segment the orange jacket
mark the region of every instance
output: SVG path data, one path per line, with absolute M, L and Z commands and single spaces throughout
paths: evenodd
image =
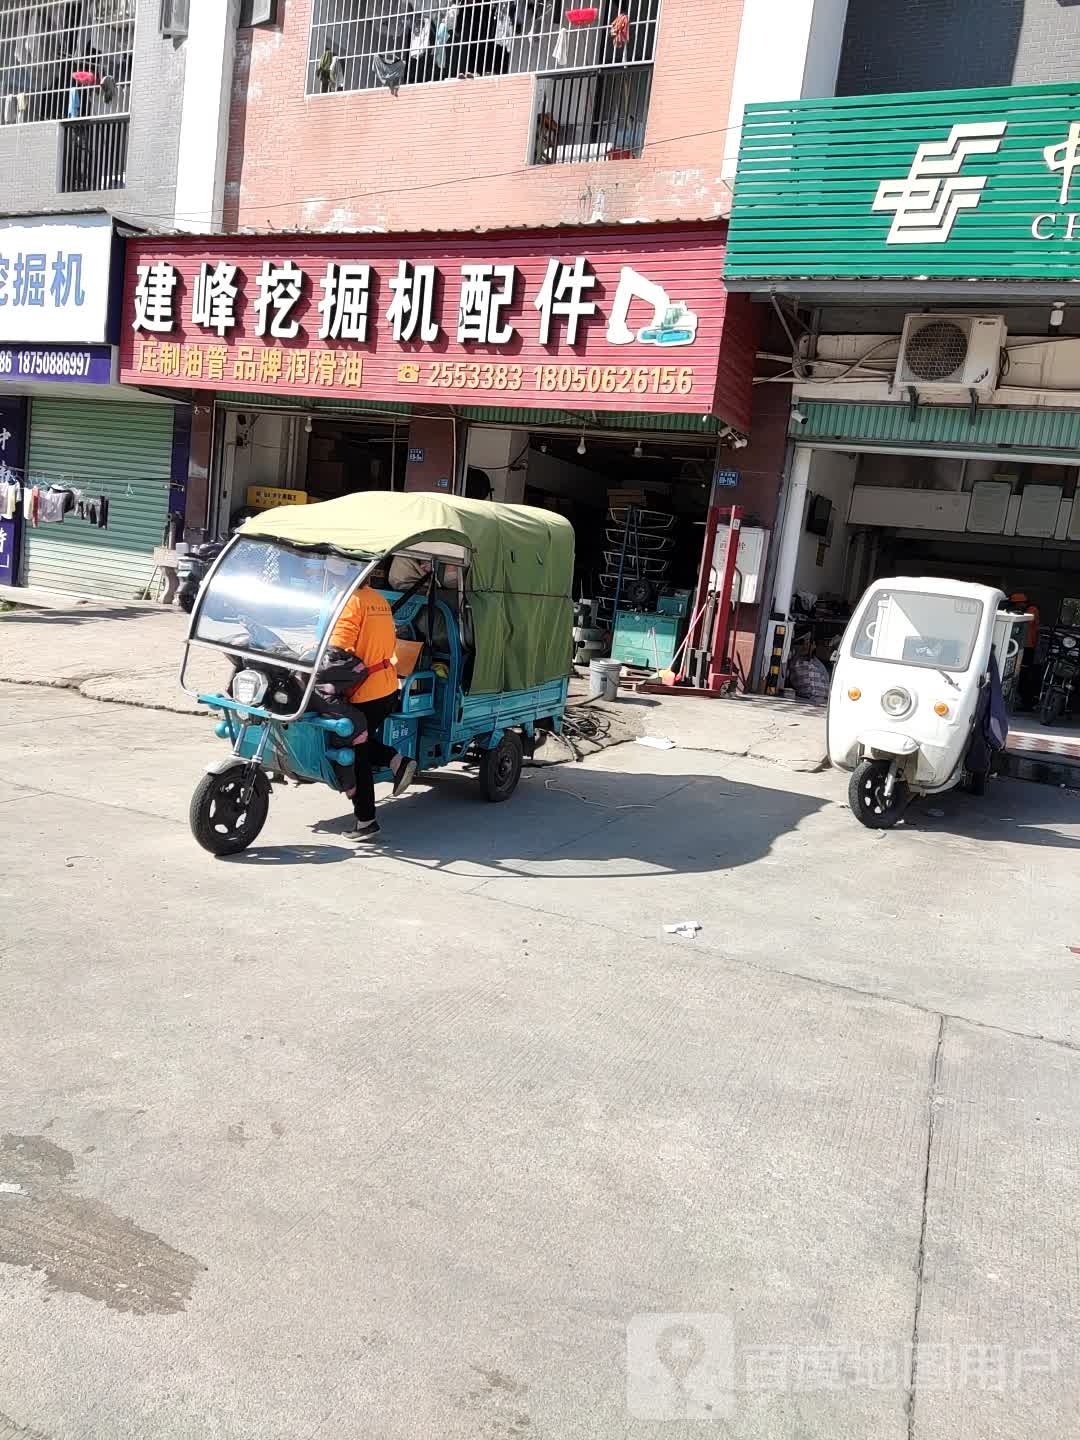
M 380 593 L 364 584 L 349 600 L 332 633 L 331 644 L 337 647 L 349 651 L 370 667 L 385 659 L 396 663 L 396 633 L 394 619 L 388 602 Z M 387 668 L 380 669 L 348 693 L 348 700 L 355 704 L 376 700 L 397 692 L 398 682 L 395 664 L 391 663 Z

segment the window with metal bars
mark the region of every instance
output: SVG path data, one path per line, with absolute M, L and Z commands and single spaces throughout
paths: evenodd
M 532 164 L 578 163 L 639 158 L 643 149 L 652 78 L 651 65 L 641 65 L 539 77 L 537 82 Z
M 137 0 L 69 0 L 65 3 L 29 3 L 25 0 L 0 0 L 0 125 L 123 115 L 129 112 Z
M 661 0 L 602 0 L 586 5 L 573 0 L 314 0 L 306 81 L 307 94 L 387 88 L 490 75 L 613 70 L 651 64 L 655 50 Z

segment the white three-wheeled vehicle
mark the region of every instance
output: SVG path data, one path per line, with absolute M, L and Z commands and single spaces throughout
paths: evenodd
M 827 725 L 830 763 L 852 773 L 848 791 L 851 809 L 862 823 L 877 830 L 895 825 L 913 797 L 943 792 L 959 785 L 981 794 L 995 751 L 1004 748 L 1008 728 L 999 671 L 1014 663 L 1020 640 L 1012 632 L 1024 618 L 998 609 L 1006 597 L 995 588 L 935 578 L 897 578 L 878 580 L 867 590 L 842 640 L 831 683 Z

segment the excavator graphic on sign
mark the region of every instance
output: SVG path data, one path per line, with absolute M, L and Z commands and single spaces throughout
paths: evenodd
M 619 345 L 638 343 L 669 347 L 691 345 L 696 337 L 699 317 L 682 302 L 674 302 L 664 289 L 629 266 L 623 266 L 612 306 L 607 331 L 608 343 Z M 631 305 L 636 299 L 652 307 L 652 323 L 635 331 L 628 323 Z

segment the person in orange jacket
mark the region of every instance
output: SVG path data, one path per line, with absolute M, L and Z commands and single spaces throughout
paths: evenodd
M 1038 702 L 1042 671 L 1036 666 L 1035 657 L 1039 638 L 1041 619 L 1038 607 L 1029 601 L 1025 592 L 1018 591 L 1009 595 L 1009 605 L 1017 611 L 1030 613 L 1033 617 L 1026 629 L 1022 652 L 1020 672 L 1017 685 L 1017 699 L 1023 709 L 1034 709 Z
M 398 692 L 395 621 L 388 601 L 367 582 L 352 595 L 333 630 L 327 660 L 311 707 L 319 713 L 350 718 L 355 725 L 352 739 L 353 765 L 338 768 L 344 791 L 352 798 L 355 823 L 349 834 L 360 839 L 378 835 L 380 828 L 375 815 L 374 770 L 389 766 L 394 776 L 394 795 L 402 794 L 415 777 L 417 762 L 393 750 L 380 738 L 383 723 L 396 707 Z

